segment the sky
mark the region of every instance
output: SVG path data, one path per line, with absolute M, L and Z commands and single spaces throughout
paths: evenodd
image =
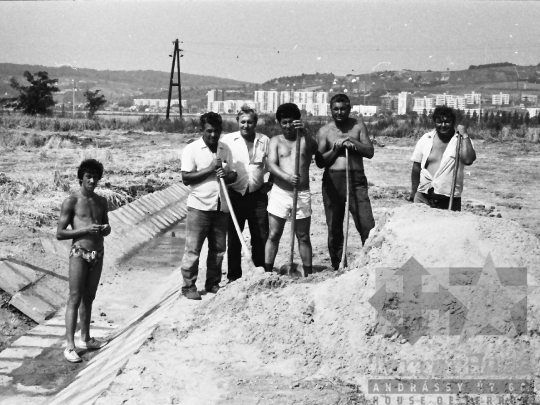
M 465 70 L 472 64 L 508 62 L 524 65 L 540 64 L 540 1 L 369 0 L 343 1 L 332 0 L 244 1 L 215 0 L 123 1 L 57 1 L 0 2 L 0 62 L 54 66 L 69 64 L 77 68 L 89 68 L 101 70 L 147 70 L 170 71 L 173 42 L 178 37 L 184 56 L 181 60 L 181 72 L 221 77 L 259 83 L 278 77 L 315 73 L 354 74 L 385 70 Z

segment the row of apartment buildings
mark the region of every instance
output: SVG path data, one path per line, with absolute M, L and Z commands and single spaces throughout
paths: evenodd
M 168 99 L 134 99 L 134 106 L 148 106 L 152 108 L 166 108 L 168 103 Z M 179 105 L 179 99 L 171 99 L 171 106 Z M 182 107 L 183 109 L 187 108 L 187 100 L 182 100 Z
M 473 92 L 472 93 L 461 96 L 446 94 L 438 94 L 431 96 L 425 96 L 421 98 L 414 98 L 413 101 L 414 102 L 412 110 L 420 114 L 425 110 L 430 113 L 436 106 L 445 105 L 452 108 L 463 110 L 467 110 L 469 105 L 481 104 L 481 94 Z M 510 102 L 510 98 L 509 94 L 498 93 L 500 94 L 492 95 L 492 105 L 508 105 Z
M 253 100 L 216 100 L 216 98 L 224 97 L 225 90 L 212 90 L 207 93 L 208 99 L 207 110 L 222 113 L 235 113 L 240 110 L 243 105 L 247 105 L 261 113 L 275 113 L 279 105 L 289 102 L 297 104 L 300 108 L 315 116 L 329 116 L 328 92 L 290 91 L 255 91 Z M 462 96 L 447 94 L 439 94 L 411 99 L 410 93 L 402 92 L 397 95 L 388 94 L 381 98 L 381 106 L 357 105 L 351 109 L 365 116 L 377 115 L 380 111 L 393 111 L 400 115 L 406 114 L 412 107 L 412 111 L 422 114 L 425 109 L 429 113 L 433 111 L 436 106 L 445 105 L 457 109 L 474 112 L 473 105 L 478 105 L 477 113 L 483 102 L 481 94 L 473 91 Z M 507 105 L 511 102 L 509 94 L 499 93 L 491 96 L 493 105 Z M 538 96 L 531 94 L 522 94 L 521 98 L 522 102 L 538 104 Z
M 280 91 L 255 91 L 254 96 L 254 100 L 227 100 L 223 99 L 225 92 L 224 90 L 214 90 L 207 92 L 207 110 L 220 113 L 225 112 L 231 112 L 236 113 L 243 105 L 247 105 L 261 113 L 275 113 L 279 105 L 290 102 L 297 104 L 300 109 L 304 109 L 309 113 L 316 115 L 327 115 L 328 101 L 328 93 L 324 92 Z
M 207 93 L 208 101 L 207 110 L 219 113 L 235 113 L 239 111 L 242 106 L 246 105 L 261 113 L 275 113 L 279 105 L 290 102 L 297 104 L 299 108 L 314 116 L 325 116 L 329 115 L 328 92 L 290 91 L 255 91 L 254 100 L 216 100 L 216 98 L 221 96 L 226 92 L 216 90 L 212 90 Z M 378 106 L 362 105 L 356 105 L 352 107 L 352 111 L 367 116 L 372 116 L 378 114 L 382 108 Z M 396 98 L 396 106 L 398 114 L 405 114 L 407 110 L 408 92 L 402 92 Z

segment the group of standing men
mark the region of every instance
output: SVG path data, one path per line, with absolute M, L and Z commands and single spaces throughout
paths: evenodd
M 349 97 L 340 93 L 330 100 L 332 121 L 320 129 L 315 139 L 304 131 L 300 110 L 293 102 L 280 105 L 275 116 L 283 134 L 270 138 L 256 132 L 257 113 L 245 107 L 238 115 L 239 131 L 221 137 L 222 119 L 218 114 L 210 112 L 201 116 L 202 137 L 184 148 L 182 155 L 183 183 L 189 186 L 186 244 L 181 270 L 184 281 L 182 292 L 188 299 L 201 300 L 196 287 L 200 254 L 204 241 L 208 240 L 207 273 L 205 287 L 207 292 L 218 293 L 222 263 L 228 237 L 228 281 L 232 282 L 242 277 L 241 258 L 241 244 L 232 222 L 224 193 L 228 193 L 241 230 L 248 223 L 251 235 L 252 257 L 255 265 L 271 273 L 287 218 L 291 216 L 294 188 L 298 190 L 296 217 L 296 234 L 305 277 L 312 273 L 312 250 L 310 238 L 311 197 L 309 179 L 309 169 L 313 156 L 318 167 L 325 169 L 322 181 L 322 193 L 328 229 L 328 246 L 332 267 L 338 269 L 344 244 L 343 223 L 347 196 L 350 203 L 350 210 L 363 245 L 374 225 L 374 221 L 362 158 L 373 158 L 374 149 L 363 120 L 350 118 L 351 107 Z M 104 171 L 103 164 L 93 159 L 87 159 L 80 164 L 77 173 L 80 189 L 63 202 L 57 229 L 58 240 L 73 240 L 69 256 L 69 296 L 66 312 L 66 348 L 63 355 L 69 362 L 82 362 L 76 347 L 92 350 L 99 349 L 108 343 L 94 339 L 90 334 L 91 312 L 102 270 L 104 254 L 104 238 L 111 233 L 106 199 L 94 193 Z M 451 108 L 438 105 L 432 116 L 436 129 L 425 134 L 418 142 L 411 158 L 413 162 L 410 200 L 437 208 L 449 207 L 450 195 L 454 195 L 452 209 L 460 211 L 464 172 L 463 166 L 472 164 L 476 158 L 473 144 L 461 126 L 455 128 L 456 116 Z M 295 174 L 296 136 L 301 136 L 299 172 Z M 80 319 L 80 340 L 74 342 L 78 314 Z M 346 174 L 348 168 L 350 187 L 348 197 Z M 462 163 L 454 177 L 457 162 Z M 455 180 L 455 194 L 451 185 Z M 461 150 L 455 146 L 462 142 Z M 347 168 L 346 149 L 349 156 Z
M 338 269 L 342 257 L 344 241 L 343 223 L 348 196 L 349 208 L 363 245 L 375 224 L 368 192 L 368 183 L 364 171 L 363 158 L 371 159 L 374 154 L 373 144 L 368 135 L 364 121 L 350 118 L 351 106 L 349 98 L 342 93 L 329 100 L 332 120 L 318 131 L 316 139 L 306 133 L 299 108 L 291 102 L 277 107 L 276 118 L 282 133 L 270 139 L 265 135 L 256 132 L 258 114 L 252 109 L 245 107 L 238 114 L 239 131 L 225 135 L 221 140 L 222 120 L 218 114 L 210 112 L 201 116 L 202 137 L 185 148 L 182 154 L 182 169 L 183 181 L 191 190 L 188 201 L 186 248 L 181 267 L 184 280 L 182 292 L 189 299 L 202 299 L 194 284 L 197 280 L 200 254 L 204 240 L 208 239 L 207 274 L 205 288 L 207 292 L 216 293 L 220 287 L 222 262 L 228 233 L 228 281 L 232 282 L 242 277 L 241 258 L 241 244 L 228 210 L 232 208 L 237 217 L 239 226 L 242 231 L 247 220 L 250 230 L 253 262 L 256 267 L 264 267 L 265 271 L 272 272 L 284 226 L 292 211 L 294 188 L 298 193 L 296 212 L 296 234 L 305 277 L 312 273 L 312 248 L 310 239 L 311 199 L 309 170 L 313 157 L 318 167 L 323 168 L 322 193 L 328 231 L 328 247 L 332 268 Z M 460 210 L 463 185 L 463 166 L 472 164 L 476 158 L 473 145 L 461 126 L 455 128 L 456 116 L 451 108 L 439 105 L 432 114 L 435 128 L 419 140 L 413 153 L 412 185 L 410 201 L 429 205 L 435 208 L 448 208 L 456 158 L 456 145 L 460 136 L 462 140 L 460 158 L 452 209 Z M 299 173 L 295 174 L 296 136 L 300 136 Z M 229 193 L 232 206 L 228 208 L 224 194 Z M 220 185 L 221 177 L 227 185 L 228 191 Z M 347 187 L 347 168 L 350 179 Z
M 282 133 L 270 139 L 265 135 L 256 132 L 257 112 L 245 107 L 236 115 L 240 131 L 228 134 L 221 138 L 222 120 L 218 114 L 210 112 L 201 116 L 202 137 L 184 148 L 182 155 L 182 168 L 183 182 L 190 187 L 186 225 L 186 247 L 181 268 L 184 281 L 182 292 L 188 299 L 202 299 L 195 286 L 198 274 L 199 258 L 204 240 L 208 239 L 207 273 L 205 287 L 206 292 L 215 293 L 219 290 L 222 262 L 226 249 L 226 236 L 228 232 L 228 281 L 233 282 L 242 276 L 241 259 L 241 244 L 233 224 L 223 193 L 228 192 L 241 230 L 247 221 L 250 230 L 253 263 L 272 273 L 280 241 L 287 219 L 291 216 L 294 188 L 298 191 L 296 214 L 296 234 L 305 277 L 312 273 L 312 248 L 310 239 L 311 201 L 309 169 L 314 156 L 318 167 L 325 168 L 322 185 L 322 192 L 328 228 L 328 246 L 333 269 L 339 266 L 344 242 L 343 225 L 347 187 L 345 149 L 349 151 L 349 171 L 351 179 L 350 210 L 363 244 L 374 226 L 374 220 L 367 189 L 367 180 L 364 173 L 363 157 L 371 158 L 374 153 L 373 145 L 367 134 L 367 128 L 363 122 L 349 117 L 351 110 L 350 100 L 346 95 L 340 94 L 333 97 L 330 102 L 333 120 L 319 130 L 316 140 L 305 131 L 298 105 L 291 103 L 282 104 L 276 111 L 276 118 Z M 295 174 L 296 136 L 300 136 L 299 173 Z M 228 186 L 228 191 L 221 186 L 221 177 Z

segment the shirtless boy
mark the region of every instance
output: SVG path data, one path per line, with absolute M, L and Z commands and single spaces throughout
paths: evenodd
M 317 162 L 318 167 L 325 168 L 322 183 L 322 193 L 328 229 L 328 246 L 332 267 L 338 269 L 341 259 L 344 240 L 343 227 L 347 194 L 345 149 L 349 150 L 349 208 L 363 245 L 367 239 L 371 230 L 374 226 L 374 219 L 368 193 L 368 183 L 364 171 L 363 158 L 371 159 L 374 154 L 374 147 L 367 133 L 367 129 L 362 119 L 357 120 L 349 117 L 351 110 L 350 100 L 345 94 L 337 94 L 330 101 L 331 113 L 333 120 L 321 128 L 317 135 L 318 150 L 322 155 L 321 165 Z
M 296 217 L 296 235 L 303 264 L 304 273 L 306 277 L 312 273 L 312 248 L 310 238 L 311 196 L 309 186 L 309 167 L 314 154 L 318 160 L 317 144 L 310 135 L 302 135 L 304 125 L 300 120 L 301 114 L 297 104 L 287 103 L 277 107 L 276 118 L 284 134 L 273 137 L 270 141 L 268 156 L 269 171 L 273 175 L 274 185 L 270 193 L 268 205 L 269 223 L 269 236 L 265 248 L 265 268 L 266 272 L 272 272 L 275 259 L 279 246 L 279 242 L 283 232 L 286 220 L 291 215 L 294 185 L 298 187 L 298 195 Z M 301 130 L 299 175 L 294 174 L 295 165 L 297 128 Z
M 64 352 L 65 358 L 71 362 L 78 362 L 82 361 L 77 353 L 74 339 L 77 323 L 77 311 L 79 312 L 81 336 L 77 346 L 86 349 L 98 349 L 105 346 L 106 342 L 101 342 L 89 336 L 92 305 L 102 272 L 104 249 L 104 237 L 110 234 L 111 230 L 108 219 L 108 209 L 106 199 L 97 195 L 94 191 L 103 174 L 103 164 L 93 159 L 87 159 L 81 163 L 77 173 L 81 189 L 64 200 L 57 229 L 57 240 L 73 239 L 73 242 L 69 256 L 69 296 L 66 312 L 66 330 L 67 346 Z
M 470 138 L 465 132 L 463 126 L 458 126 L 455 130 L 456 117 L 452 108 L 445 106 L 436 106 L 432 116 L 436 129 L 423 135 L 417 143 L 411 159 L 413 163 L 411 175 L 412 188 L 409 201 L 429 205 L 433 208 L 448 209 L 455 164 L 455 153 L 458 136 L 462 136 L 462 143 L 460 155 L 461 164 L 459 166 L 454 197 L 451 209 L 455 211 L 461 211 L 461 194 L 463 190 L 464 166 L 472 164 L 476 158 L 476 154 Z

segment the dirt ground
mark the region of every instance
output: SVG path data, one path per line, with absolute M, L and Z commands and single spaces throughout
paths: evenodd
M 12 256 L 54 271 L 59 265 L 54 259 L 46 257 L 39 241 L 39 236 L 53 236 L 61 202 L 78 185 L 74 175 L 76 166 L 84 157 L 94 157 L 103 162 L 106 170 L 102 183 L 103 194 L 117 194 L 122 203 L 154 188 L 159 189 L 180 180 L 180 150 L 192 136 L 145 133 L 103 132 L 75 134 L 93 140 L 78 143 L 72 139 L 59 141 L 53 134 L 37 133 L 57 140 L 39 147 L 23 146 L 0 148 L 0 210 L 3 214 L 0 220 L 0 257 Z M 137 373 L 143 380 L 142 388 L 159 378 L 164 386 L 174 379 L 163 372 L 175 362 L 165 356 L 168 351 L 189 348 L 190 354 L 178 372 L 193 373 L 207 376 L 209 387 L 215 387 L 212 377 L 225 372 L 232 377 L 227 382 L 235 381 L 235 387 L 218 387 L 214 393 L 208 388 L 208 403 L 363 403 L 363 395 L 349 379 L 331 378 L 312 372 L 315 363 L 309 362 L 305 378 L 290 379 L 294 368 L 286 361 L 272 361 L 278 356 L 269 349 L 262 353 L 248 342 L 240 343 L 228 337 L 209 363 L 199 357 L 193 347 L 206 346 L 211 342 L 200 342 L 202 330 L 196 331 L 191 335 L 176 339 L 170 333 L 185 316 L 185 325 L 191 324 L 198 313 L 194 311 L 161 326 L 147 345 L 150 349 L 141 351 L 145 356 L 134 356 L 125 371 L 125 376 Z M 478 160 L 465 173 L 464 210 L 480 216 L 498 217 L 515 221 L 532 234 L 540 236 L 540 211 L 532 204 L 540 198 L 540 189 L 535 182 L 540 164 L 540 146 L 528 143 L 487 143 L 476 141 Z M 411 204 L 405 201 L 409 192 L 411 163 L 409 159 L 415 142 L 408 139 L 379 139 L 385 146 L 376 148 L 374 159 L 366 162 L 366 174 L 370 183 L 370 196 L 377 218 L 388 209 Z M 329 265 L 326 243 L 326 227 L 320 187 L 322 172 L 313 165 L 311 177 L 314 213 L 312 224 L 313 263 L 316 271 L 324 271 Z M 0 349 L 33 325 L 31 321 L 10 308 L 4 293 L 0 310 Z M 145 398 L 152 402 L 143 389 L 133 389 L 133 379 L 125 380 L 120 376 L 116 385 L 102 398 L 100 403 L 144 403 Z M 349 245 L 351 260 L 358 259 L 360 240 L 351 221 Z M 260 313 L 274 325 L 282 321 L 274 315 L 276 300 L 270 300 L 267 308 L 260 307 Z M 315 360 L 321 354 L 310 350 L 309 341 L 296 343 L 303 346 L 302 358 L 309 356 Z M 194 398 L 177 397 L 171 393 L 167 403 L 203 403 Z M 310 310 L 299 305 L 298 315 L 307 326 L 310 322 Z M 324 272 L 312 278 L 314 284 L 336 277 L 335 273 Z M 285 242 L 278 255 L 277 266 L 286 263 Z M 122 283 L 116 282 L 110 294 L 122 295 Z M 125 318 L 111 310 L 110 316 L 118 322 Z M 273 285 L 289 282 L 276 276 Z M 272 288 L 262 288 L 260 294 L 272 294 Z M 156 342 L 165 347 L 164 351 L 155 351 Z M 18 136 L 30 136 L 29 131 L 19 130 Z M 110 278 L 111 282 L 124 276 L 120 274 Z M 137 277 L 131 276 L 130 280 L 136 283 Z M 287 230 L 283 241 L 288 241 Z M 127 397 L 121 395 L 132 390 Z

